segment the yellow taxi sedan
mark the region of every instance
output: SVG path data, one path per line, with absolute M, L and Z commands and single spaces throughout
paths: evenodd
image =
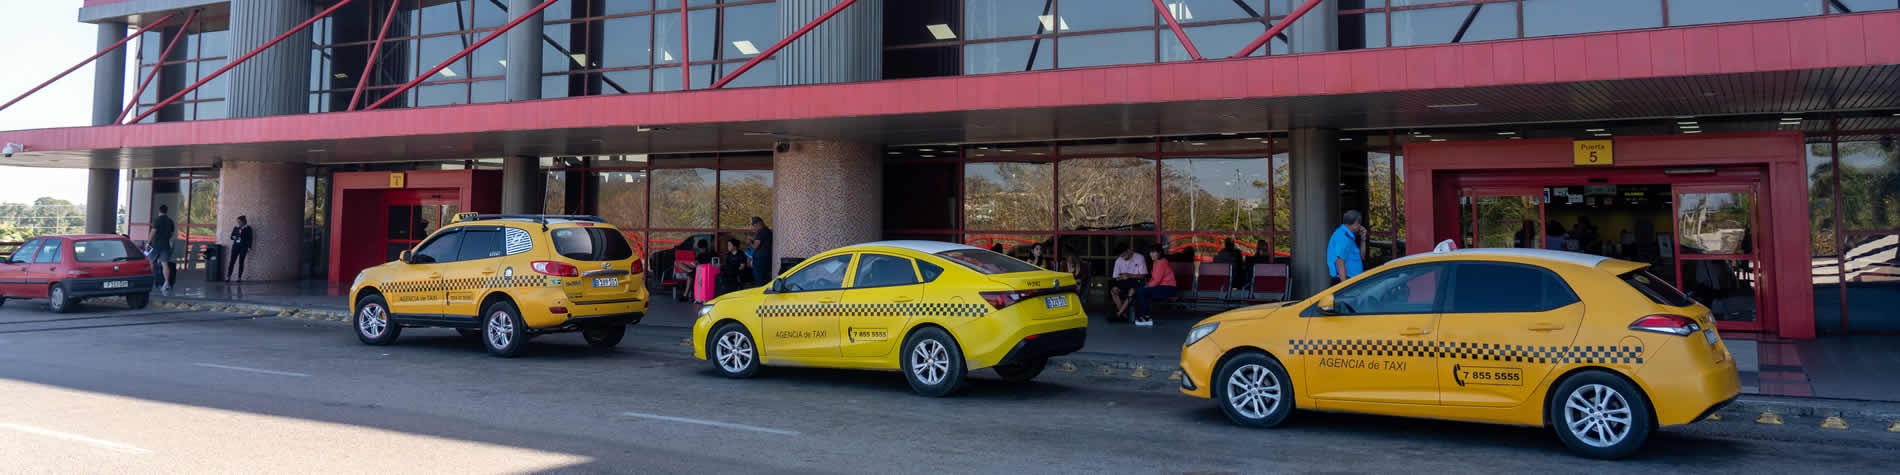
M 1231 420 L 1244 426 L 1278 426 L 1294 408 L 1550 427 L 1574 453 L 1595 458 L 1621 458 L 1637 450 L 1655 427 L 1693 423 L 1735 399 L 1740 387 L 1735 362 L 1716 333 L 1710 311 L 1645 270 L 1644 264 L 1570 252 L 1521 249 L 1473 249 L 1411 256 L 1394 261 L 1302 301 L 1241 309 L 1208 318 L 1191 329 L 1182 351 L 1182 393 L 1215 400 Z
M 932 397 L 949 395 L 964 385 L 968 371 L 990 368 L 1006 381 L 1023 382 L 1038 376 L 1050 357 L 1079 351 L 1086 338 L 1086 321 L 1072 276 L 1043 269 L 1001 254 L 960 244 L 926 241 L 885 241 L 842 247 L 809 258 L 763 287 L 731 293 L 703 305 L 692 332 L 696 358 L 711 361 L 718 372 L 732 378 L 752 377 L 765 365 L 902 371 L 914 392 Z

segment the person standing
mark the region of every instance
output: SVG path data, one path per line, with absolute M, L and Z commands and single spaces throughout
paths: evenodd
M 169 265 L 173 247 L 172 239 L 176 231 L 174 222 L 168 215 L 168 206 L 161 204 L 158 209 L 158 216 L 154 217 L 151 224 L 151 231 L 147 241 L 151 247 L 151 251 L 148 256 L 153 266 L 159 270 L 160 279 L 159 288 L 163 291 L 168 291 L 175 272 Z
M 253 245 L 254 235 L 246 216 L 240 216 L 236 219 L 238 224 L 230 233 L 231 249 L 231 262 L 226 271 L 232 281 L 241 281 L 248 255 Z
M 755 281 L 762 285 L 768 282 L 774 277 L 772 273 L 773 265 L 773 235 L 772 231 L 761 217 L 753 216 L 750 221 L 756 231 L 753 238 L 754 244 L 754 249 L 751 263 Z
M 1332 284 L 1336 285 L 1363 272 L 1363 260 L 1365 227 L 1361 223 L 1363 218 L 1358 210 L 1348 210 L 1343 215 L 1342 224 L 1332 235 L 1328 243 L 1326 260 Z
M 737 239 L 728 239 L 726 242 L 725 251 L 721 257 L 720 264 L 720 276 L 723 286 L 719 293 L 723 294 L 745 288 L 745 282 L 750 278 L 749 259 L 745 254 L 740 243 Z

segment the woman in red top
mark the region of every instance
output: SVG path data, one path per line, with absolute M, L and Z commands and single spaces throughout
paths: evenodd
M 1136 294 L 1140 314 L 1133 320 L 1136 326 L 1152 326 L 1151 304 L 1154 299 L 1161 299 L 1172 298 L 1175 294 L 1177 282 L 1172 268 L 1160 246 L 1156 246 L 1149 251 L 1150 263 L 1150 277 L 1144 287 L 1137 290 Z

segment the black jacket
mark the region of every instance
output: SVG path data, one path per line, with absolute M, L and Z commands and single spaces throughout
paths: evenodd
M 251 249 L 254 241 L 254 233 L 249 225 L 234 227 L 230 235 L 231 245 L 233 251 L 243 251 Z

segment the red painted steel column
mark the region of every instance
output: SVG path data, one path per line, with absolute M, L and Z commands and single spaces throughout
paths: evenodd
M 376 102 L 364 108 L 364 110 L 373 110 L 413 88 L 425 80 L 438 73 L 452 63 L 461 59 L 498 37 L 504 34 L 530 17 L 543 11 L 558 0 L 545 0 L 534 8 L 518 16 L 508 23 L 477 42 L 469 46 L 432 68 L 424 74 L 419 75 Z
M 839 4 L 800 28 L 750 60 L 745 63 L 739 68 L 721 78 L 718 82 L 714 83 L 711 88 L 716 89 L 721 88 L 762 61 L 768 59 L 789 44 L 831 18 L 851 5 L 855 4 L 856 0 L 842 0 Z
M 1179 25 L 1173 13 L 1166 8 L 1161 0 L 1152 0 L 1154 7 L 1162 17 L 1189 54 L 1192 59 L 1197 60 L 1205 60 L 1198 50 Z
M 1234 58 L 1245 57 L 1266 44 L 1269 40 L 1301 17 L 1310 10 L 1318 6 L 1322 0 L 1308 0 L 1307 2 L 1277 23 L 1255 40 L 1251 42 L 1238 53 L 1229 57 Z
M 194 21 L 200 10 L 193 10 L 183 24 L 180 34 L 169 41 L 159 56 L 158 64 L 154 65 L 153 69 L 139 85 L 131 99 L 113 123 L 123 123 L 125 118 L 136 106 L 143 92 L 156 77 L 162 68 L 164 61 L 169 58 L 175 46 L 186 36 L 186 32 Z
M 120 40 L 111 46 L 100 51 L 68 69 L 62 72 L 15 98 L 0 106 L 0 111 L 6 108 L 38 91 L 102 56 L 121 47 L 132 39 L 157 26 L 161 25 L 176 14 L 172 13 L 164 16 Z
M 401 10 L 400 6 L 401 0 L 393 2 L 382 26 L 376 41 L 359 78 L 359 82 L 354 91 L 346 111 L 354 111 L 359 104 L 371 72 L 379 57 L 381 48 L 397 12 Z
M 687 5 L 687 1 L 682 0 L 679 11 L 680 15 L 680 35 L 682 54 L 681 62 L 682 76 L 682 81 L 681 90 L 690 90 L 690 35 Z
M 137 122 L 181 98 L 240 64 L 275 45 L 292 35 L 307 28 L 318 20 L 328 16 L 355 0 L 339 0 L 336 4 L 321 12 L 290 30 L 285 32 L 204 78 L 155 105 L 152 109 L 148 110 L 131 120 L 131 122 Z

